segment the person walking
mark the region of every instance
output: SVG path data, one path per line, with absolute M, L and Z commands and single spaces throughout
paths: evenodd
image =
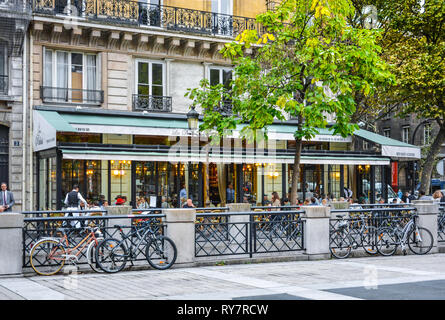
M 67 193 L 66 197 L 64 202 L 67 207 L 67 211 L 79 211 L 80 209 L 80 203 L 83 203 L 85 208 L 87 208 L 87 202 L 82 196 L 79 191 L 79 186 L 75 183 L 71 192 Z M 80 212 L 67 212 L 66 214 L 65 212 L 65 217 L 69 216 L 73 216 L 75 217 L 80 216 Z M 80 221 L 73 221 L 69 224 L 74 227 L 78 228 L 82 227 Z
M 7 190 L 7 184 L 4 182 L 2 182 L 1 185 L 1 193 L 0 208 L 2 209 L 0 212 L 4 211 L 9 212 L 13 211 L 12 210 L 13 205 L 15 204 L 14 197 L 12 192 Z

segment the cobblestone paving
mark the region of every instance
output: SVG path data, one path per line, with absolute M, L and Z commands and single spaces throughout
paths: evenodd
M 343 290 L 347 288 L 357 288 L 375 290 L 380 286 L 397 285 L 401 288 L 407 288 L 399 284 L 426 283 L 445 280 L 445 253 L 423 256 L 402 256 L 356 258 L 341 260 L 304 261 L 200 267 L 190 268 L 176 268 L 164 271 L 153 270 L 133 271 L 126 271 L 116 274 L 99 274 L 95 273 L 74 275 L 59 275 L 48 277 L 33 276 L 29 277 L 0 278 L 0 300 L 32 299 L 101 300 L 105 299 L 118 300 L 133 299 L 218 300 L 239 299 L 244 297 L 277 296 L 288 297 L 293 296 L 306 299 L 355 299 L 378 296 L 377 294 L 368 295 L 360 294 L 354 295 L 354 289 Z M 445 287 L 442 296 L 439 288 L 439 297 L 445 298 Z

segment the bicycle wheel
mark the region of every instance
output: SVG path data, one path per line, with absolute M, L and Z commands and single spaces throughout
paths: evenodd
M 117 239 L 110 238 L 104 240 L 99 243 L 95 251 L 95 256 L 96 262 L 100 268 L 104 271 L 108 273 L 115 273 L 121 271 L 125 267 L 127 260 L 128 256 L 128 252 L 126 246 Z
M 103 239 L 104 238 L 97 238 L 98 242 L 97 242 L 93 240 L 89 245 L 87 251 L 87 260 L 89 265 L 92 269 L 93 271 L 98 272 L 98 273 L 103 271 L 99 266 L 97 262 L 96 261 L 96 254 L 95 256 L 96 249 L 98 245 Z
M 422 227 L 418 227 L 412 230 L 408 236 L 407 240 L 410 250 L 415 254 L 421 255 L 428 253 L 432 249 L 433 243 L 433 237 L 431 233 L 428 229 Z
M 53 275 L 59 272 L 62 268 L 64 266 L 66 257 L 65 253 L 65 249 L 58 241 L 50 239 L 39 241 L 34 245 L 30 253 L 30 262 L 31 266 L 36 273 L 40 275 Z
M 352 247 L 351 240 L 346 230 L 342 229 L 338 229 L 333 232 L 330 237 L 330 251 L 333 256 L 339 259 L 343 259 L 347 258 L 350 254 Z
M 150 240 L 146 247 L 146 258 L 148 262 L 152 267 L 156 269 L 163 270 L 170 268 L 174 263 L 177 257 L 177 249 L 173 241 L 169 238 L 165 236 L 159 236 Z
M 394 254 L 396 252 L 398 245 L 398 238 L 393 229 L 389 228 L 381 228 L 383 229 L 378 229 L 377 236 L 377 251 L 381 254 L 385 256 L 389 256 Z
M 373 226 L 370 226 L 365 228 L 362 235 L 362 246 L 365 252 L 370 255 L 374 255 L 378 253 L 377 246 L 377 238 L 378 240 L 377 228 Z

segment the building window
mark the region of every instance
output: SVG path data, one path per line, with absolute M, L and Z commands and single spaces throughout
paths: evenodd
M 99 68 L 98 64 L 99 60 L 97 54 L 91 54 L 45 49 L 43 65 L 44 65 L 43 84 L 41 95 L 44 102 L 59 102 L 82 103 L 88 103 L 99 104 L 103 102 L 103 91 L 99 90 L 100 86 Z
M 390 128 L 387 128 L 383 129 L 383 136 L 388 137 L 386 138 L 390 138 L 391 131 Z
M 233 13 L 233 1 L 231 0 L 212 0 L 212 12 L 225 15 L 232 15 Z
M 404 126 L 406 127 L 402 127 L 402 141 L 405 143 L 409 143 L 410 135 L 410 127 L 408 126 Z
M 166 97 L 166 77 L 165 64 L 160 61 L 154 61 L 136 60 L 136 84 L 135 93 L 133 97 L 133 110 L 158 111 L 171 111 L 172 102 L 171 101 L 171 97 Z
M 231 89 L 231 82 L 233 75 L 233 71 L 231 68 L 217 67 L 211 67 L 209 71 L 210 81 L 210 86 L 215 86 L 221 84 L 223 84 L 228 93 Z M 224 99 L 222 104 L 220 108 L 220 112 L 228 114 L 231 114 L 232 110 L 232 104 L 230 100 Z
M 0 94 L 8 95 L 8 86 L 7 57 L 7 50 L 6 46 L 0 45 Z
M 431 143 L 432 127 L 431 123 L 426 123 L 424 126 L 424 145 L 429 145 Z

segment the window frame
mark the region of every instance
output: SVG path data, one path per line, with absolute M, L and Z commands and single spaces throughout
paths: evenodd
M 423 133 L 423 144 L 425 145 L 429 145 L 431 142 L 431 136 L 433 128 L 431 123 L 425 123 Z
M 411 142 L 410 141 L 410 132 L 411 127 L 409 126 L 403 126 L 402 129 L 402 142 L 407 143 Z
M 154 96 L 152 93 L 153 80 L 152 77 L 152 64 L 158 64 L 162 65 L 162 90 L 163 92 L 162 97 L 167 97 L 167 71 L 166 62 L 162 60 L 148 59 L 141 59 L 139 58 L 135 60 L 134 87 L 133 91 L 135 95 L 139 95 L 138 89 L 139 85 L 139 63 L 148 63 L 149 66 L 148 71 L 148 82 L 149 92 L 148 96 Z
M 102 91 L 101 84 L 101 59 L 100 54 L 96 53 L 92 53 L 75 50 L 62 50 L 43 47 L 42 64 L 42 86 L 47 87 L 45 76 L 46 72 L 46 53 L 47 51 L 51 52 L 51 88 L 59 88 L 57 84 L 58 83 L 57 60 L 57 52 L 67 53 L 68 57 L 68 74 L 69 76 L 73 66 L 72 61 L 72 54 L 82 54 L 82 82 L 83 98 L 84 100 L 88 90 Z M 87 56 L 93 56 L 96 58 L 96 62 L 95 66 L 96 70 L 96 79 L 94 89 L 88 89 L 87 76 L 88 69 L 87 60 Z M 72 89 L 72 77 L 68 76 L 67 83 L 67 88 L 60 88 L 63 89 Z M 70 102 L 68 103 L 74 103 L 78 104 L 81 102 Z M 80 103 L 86 103 L 85 101 Z
M 391 128 L 384 128 L 383 131 L 383 136 L 389 138 L 391 138 Z

